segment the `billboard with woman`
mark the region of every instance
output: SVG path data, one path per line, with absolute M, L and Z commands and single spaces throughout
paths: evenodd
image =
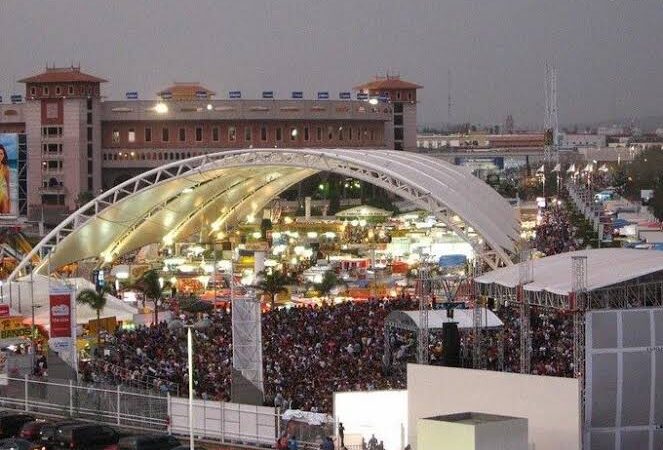
M 17 175 L 18 161 L 18 134 L 0 134 L 0 215 L 17 215 L 18 207 L 18 191 L 17 187 L 18 183 Z

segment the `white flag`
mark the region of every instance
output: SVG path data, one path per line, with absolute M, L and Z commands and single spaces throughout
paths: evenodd
M 561 170 L 561 164 L 559 163 L 557 164 L 556 164 L 552 171 L 555 172 L 560 172 Z
M 567 173 L 574 173 L 576 170 L 575 164 L 573 164 L 567 169 Z
M 538 168 L 536 172 L 539 173 L 544 173 L 545 169 L 544 165 L 543 165 L 539 168 Z

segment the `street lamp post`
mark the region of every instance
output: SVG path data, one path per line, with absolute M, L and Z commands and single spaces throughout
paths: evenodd
M 187 326 L 187 346 L 188 368 L 188 379 L 189 401 L 188 407 L 189 411 L 188 417 L 189 433 L 189 446 L 190 450 L 194 450 L 194 442 L 193 419 L 193 345 L 192 326 Z

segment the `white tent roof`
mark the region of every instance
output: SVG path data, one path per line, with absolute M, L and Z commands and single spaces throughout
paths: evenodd
M 2 303 L 10 303 L 10 298 L 12 306 L 11 311 L 13 315 L 22 315 L 27 317 L 31 316 L 32 294 L 34 295 L 34 305 L 39 307 L 35 309 L 35 322 L 49 328 L 49 290 L 60 290 L 68 287 L 74 290 L 74 295 L 84 289 L 94 289 L 94 285 L 88 280 L 81 278 L 73 278 L 67 279 L 69 286 L 65 285 L 61 280 L 47 277 L 42 275 L 33 275 L 34 285 L 31 289 L 29 276 L 21 278 L 19 281 L 4 285 Z M 106 307 L 102 310 L 101 317 L 115 317 L 119 320 L 127 321 L 132 319 L 137 310 L 116 297 L 108 295 Z M 96 318 L 96 312 L 88 306 L 77 304 L 75 306 L 77 323 L 84 323 Z
M 566 295 L 572 292 L 572 256 L 587 256 L 587 290 L 593 290 L 617 284 L 663 270 L 663 252 L 628 249 L 620 249 L 608 248 L 569 252 L 533 260 L 533 281 L 524 285 L 524 290 L 537 292 L 544 291 L 560 295 Z M 510 288 L 516 287 L 519 283 L 520 277 L 520 268 L 523 262 L 515 265 L 495 270 L 475 279 L 478 283 L 487 284 L 496 284 Z
M 432 310 L 428 312 L 428 324 L 429 330 L 443 329 L 444 323 L 457 322 L 458 329 L 468 329 L 473 328 L 473 309 L 454 309 L 454 318 L 448 318 L 446 310 Z M 385 322 L 400 322 L 416 329 L 420 329 L 419 311 L 392 311 Z M 485 308 L 481 308 L 482 325 L 489 328 L 502 326 L 503 322 L 491 311 Z
M 497 192 L 466 169 L 427 155 L 387 150 L 338 149 L 248 149 L 219 152 L 171 163 L 144 173 L 106 192 L 63 222 L 44 239 L 35 250 L 55 239 L 58 245 L 36 270 L 43 274 L 49 262 L 52 269 L 88 258 L 111 259 L 149 244 L 186 237 L 199 230 L 201 223 L 208 223 L 212 229 L 221 229 L 225 223 L 232 223 L 259 212 L 273 198 L 294 184 L 322 170 L 332 170 L 366 180 L 382 181 L 388 179 L 392 192 L 417 199 L 421 207 L 442 208 L 451 211 L 476 232 L 496 253 L 514 252 L 514 243 L 519 239 L 520 227 L 515 211 Z M 90 218 L 82 213 L 85 209 L 99 211 Z M 75 230 L 63 237 L 58 237 L 67 227 Z M 169 177 L 162 176 L 166 170 Z

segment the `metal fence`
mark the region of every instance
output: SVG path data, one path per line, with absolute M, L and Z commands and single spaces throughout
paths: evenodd
M 110 424 L 128 428 L 146 429 L 154 431 L 166 431 L 168 427 L 168 397 L 134 391 L 121 386 L 113 388 L 103 388 L 87 385 L 73 381 L 44 381 L 27 377 L 21 378 L 7 378 L 7 385 L 0 386 L 0 406 L 18 410 L 56 417 L 70 417 Z
M 165 432 L 181 435 L 188 435 L 188 399 L 157 394 L 126 386 L 115 386 L 91 385 L 69 380 L 44 380 L 26 376 L 22 378 L 8 377 L 6 385 L 0 385 L 0 408 L 12 409 L 55 418 L 74 418 L 144 431 Z M 279 436 L 286 431 L 297 435 L 302 450 L 318 449 L 322 437 L 334 435 L 334 424 L 308 425 L 294 421 L 284 421 L 276 408 L 195 399 L 194 404 L 194 434 L 197 440 L 271 449 Z

